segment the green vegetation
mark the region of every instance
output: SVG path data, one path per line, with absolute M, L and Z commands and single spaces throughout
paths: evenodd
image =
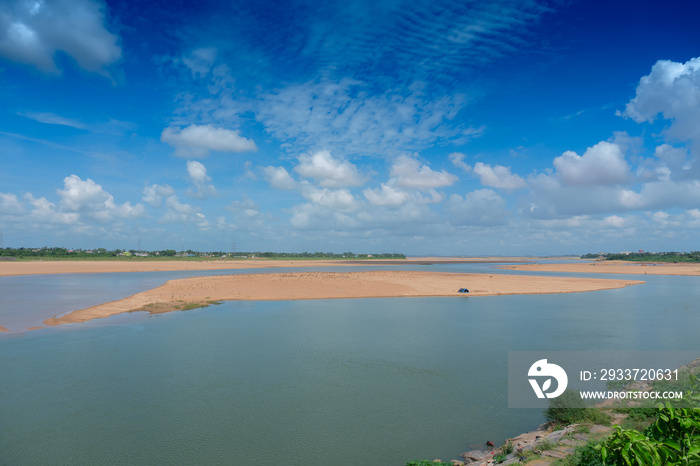
M 563 394 L 556 398 L 550 400 L 549 406 L 545 412 L 545 415 L 548 420 L 557 424 L 568 425 L 576 423 L 592 423 L 606 425 L 610 425 L 610 416 L 602 410 L 588 406 L 581 398 L 577 392 L 567 389 Z
M 631 465 L 700 465 L 700 410 L 697 406 L 700 402 L 700 381 L 695 375 L 685 373 L 682 379 L 672 385 L 667 381 L 653 383 L 653 390 L 678 389 L 683 386 L 684 398 L 673 403 L 668 402 L 658 405 L 654 408 L 647 405 L 617 408 L 621 412 L 625 412 L 632 418 L 630 422 L 639 422 L 641 429 L 616 426 L 612 434 L 599 442 L 591 442 L 576 449 L 574 454 L 561 463 L 568 466 Z
M 178 252 L 172 249 L 153 251 L 114 249 L 116 250 L 108 250 L 104 248 L 88 249 L 69 249 L 57 247 L 23 248 L 0 248 L 0 258 L 14 258 L 18 260 L 35 260 L 39 259 L 62 260 L 126 260 L 130 261 L 145 260 L 207 260 L 234 259 L 238 260 L 251 259 L 319 260 L 324 259 L 351 259 L 355 260 L 372 259 L 406 259 L 405 255 L 397 253 L 363 254 L 356 254 L 351 252 L 337 253 L 328 252 L 300 253 L 258 252 L 241 252 L 231 253 L 219 251 L 205 252 L 186 250 Z
M 689 253 L 669 252 L 662 252 L 658 253 L 648 252 L 641 252 L 593 254 L 591 253 L 581 256 L 582 259 L 597 259 L 602 258 L 606 260 L 621 260 L 628 261 L 651 262 L 700 262 L 700 251 L 687 252 Z
M 604 466 L 600 453 L 600 441 L 589 441 L 584 445 L 575 448 L 573 455 L 572 455 L 556 464 L 563 466 Z

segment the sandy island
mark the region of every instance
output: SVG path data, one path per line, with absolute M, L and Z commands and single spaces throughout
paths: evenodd
M 471 296 L 564 293 L 620 288 L 631 285 L 645 283 L 641 281 L 588 278 L 552 277 L 538 277 L 511 275 L 448 273 L 411 271 L 370 271 L 341 273 L 333 272 L 306 272 L 230 275 L 191 278 L 171 280 L 159 287 L 119 300 L 72 312 L 66 315 L 45 320 L 46 326 L 82 322 L 126 312 L 143 311 L 158 313 L 196 308 L 227 300 L 283 300 L 405 297 Z M 458 293 L 459 288 L 469 288 L 470 294 Z
M 507 265 L 500 268 L 527 271 L 540 271 L 569 273 L 573 272 L 590 273 L 626 274 L 645 275 L 672 275 L 695 276 L 700 275 L 700 263 L 647 263 L 620 261 L 599 261 L 577 263 L 535 264 L 529 264 Z

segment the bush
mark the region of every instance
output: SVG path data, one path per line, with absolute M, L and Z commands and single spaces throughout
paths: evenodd
M 577 423 L 585 422 L 608 425 L 610 424 L 610 417 L 606 413 L 599 409 L 589 407 L 576 391 L 568 389 L 558 397 L 551 399 L 549 406 L 545 412 L 545 416 L 549 421 L 566 425 Z
M 603 464 L 598 443 L 593 441 L 590 441 L 584 445 L 575 448 L 573 455 L 567 458 L 562 461 L 562 466 L 603 466 Z

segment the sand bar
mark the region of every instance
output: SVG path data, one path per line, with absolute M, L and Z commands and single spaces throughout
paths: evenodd
M 500 268 L 514 270 L 571 273 L 571 272 L 590 273 L 625 274 L 646 275 L 673 275 L 696 276 L 700 275 L 700 263 L 647 263 L 620 261 L 587 261 L 576 263 L 540 264 L 527 264 L 507 265 Z
M 488 263 L 521 262 L 527 260 L 520 258 L 449 258 L 417 257 L 404 260 L 369 259 L 365 260 L 224 260 L 198 261 L 184 261 L 172 260 L 150 261 L 107 260 L 61 261 L 40 260 L 34 261 L 0 261 L 0 276 L 40 274 L 80 273 L 148 272 L 154 271 L 215 270 L 262 268 L 301 267 L 376 266 L 395 265 L 427 265 L 445 263 Z
M 144 311 L 159 313 L 205 306 L 219 301 L 232 300 L 282 300 L 405 297 L 471 296 L 564 293 L 620 288 L 631 285 L 644 283 L 643 281 L 588 278 L 550 277 L 538 277 L 511 275 L 465 274 L 411 271 L 370 271 L 366 272 L 307 272 L 235 275 L 200 277 L 172 280 L 159 287 L 119 300 L 98 305 L 44 321 L 48 325 L 77 323 L 131 311 Z M 458 293 L 459 288 L 469 288 L 470 294 Z
M 10 331 L 6 328 L 2 326 L 0 326 L 0 332 L 7 332 Z

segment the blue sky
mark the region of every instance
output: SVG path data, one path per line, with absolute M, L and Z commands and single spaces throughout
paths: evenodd
M 321 2 L 313 1 L 154 2 L 73 0 L 4 0 L 0 7 L 0 224 L 4 246 L 40 246 L 220 250 L 401 252 L 413 255 L 546 255 L 627 250 L 697 250 L 700 218 L 700 30 L 695 23 L 700 9 L 691 2 L 490 1 L 480 2 L 378 0 Z

